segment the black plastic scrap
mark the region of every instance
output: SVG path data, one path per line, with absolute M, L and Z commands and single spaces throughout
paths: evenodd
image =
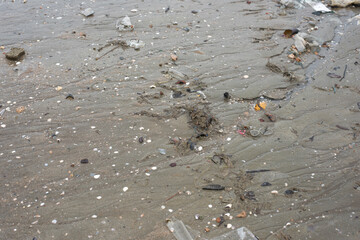
M 268 169 L 260 169 L 258 170 L 249 170 L 245 172 L 248 173 L 254 173 L 265 172 L 272 171 Z
M 225 188 L 224 186 L 217 184 L 211 184 L 207 185 L 201 188 L 204 190 L 216 190 L 214 191 L 224 190 Z

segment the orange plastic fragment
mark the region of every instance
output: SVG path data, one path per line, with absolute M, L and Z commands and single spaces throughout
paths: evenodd
M 260 111 L 261 109 L 265 110 L 267 105 L 266 102 L 261 102 L 257 104 L 256 104 L 254 108 L 256 112 L 257 111 Z

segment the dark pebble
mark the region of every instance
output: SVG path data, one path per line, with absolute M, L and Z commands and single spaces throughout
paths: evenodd
M 360 102 L 357 102 L 357 105 L 360 110 Z
M 294 191 L 289 189 L 290 190 L 286 190 L 285 193 L 285 195 L 290 195 L 294 194 Z
M 192 142 L 190 142 L 190 144 L 189 148 L 192 150 L 196 149 L 195 148 L 195 144 Z
M 24 49 L 20 48 L 11 48 L 11 50 L 7 53 L 5 55 L 7 59 L 17 61 L 15 60 L 19 60 L 24 54 L 25 56 L 25 53 Z
M 85 159 L 80 160 L 81 165 L 82 164 L 86 164 L 89 163 L 89 160 L 85 158 Z
M 74 100 L 74 96 L 72 94 L 68 94 L 65 99 L 70 100 Z
M 187 32 L 191 31 L 190 30 L 188 27 L 184 27 L 183 30 Z
M 175 167 L 177 164 L 176 163 L 172 163 L 168 166 L 173 167 Z
M 172 96 L 174 97 L 172 98 L 178 98 L 182 97 L 182 92 L 181 91 L 177 91 L 175 92 L 174 92 Z
M 126 58 L 122 57 L 119 57 L 120 60 L 124 60 Z
M 231 97 L 229 93 L 227 92 L 224 93 L 224 98 L 225 100 L 229 100 Z
M 192 10 L 191 13 L 196 14 L 199 12 L 196 10 Z
M 264 182 L 260 185 L 264 187 L 265 186 L 271 186 L 272 184 L 268 182 Z
M 143 143 L 144 142 L 144 138 L 143 137 L 139 137 L 139 141 L 138 139 L 139 143 Z

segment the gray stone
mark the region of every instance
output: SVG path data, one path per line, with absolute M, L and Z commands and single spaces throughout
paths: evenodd
M 24 54 L 25 56 L 25 52 L 23 48 L 11 48 L 11 50 L 5 55 L 7 59 L 17 61 L 15 60 L 19 60 Z

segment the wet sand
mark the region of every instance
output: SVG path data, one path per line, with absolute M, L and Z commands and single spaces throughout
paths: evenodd
M 25 3 L 5 1 L 0 5 L 2 26 L 0 45 L 4 53 L 15 47 L 23 47 L 27 55 L 17 64 L 1 56 L 0 61 L 1 86 L 0 111 L 6 109 L 0 121 L 0 164 L 1 182 L 0 239 L 175 239 L 166 226 L 166 219 L 177 218 L 207 240 L 245 225 L 260 239 L 359 239 L 360 181 L 359 175 L 360 93 L 359 69 L 360 55 L 360 25 L 348 19 L 360 13 L 359 8 L 334 9 L 335 13 L 316 16 L 308 5 L 301 9 L 285 8 L 273 1 L 212 1 L 132 1 L 80 2 L 44 2 L 36 0 Z M 283 36 L 284 29 L 296 28 L 313 36 L 323 45 L 315 51 L 301 54 L 299 62 L 287 58 L 294 40 Z M 142 40 L 146 45 L 139 50 L 106 45 L 110 40 Z M 115 28 L 115 22 L 128 14 L 134 26 L 134 31 L 119 32 Z M 170 67 L 187 75 L 183 80 L 188 84 L 176 84 L 180 79 L 169 73 Z M 226 188 L 221 191 L 208 191 L 201 188 L 209 184 L 220 184 Z M 95 12 L 94 16 L 85 18 L 78 12 L 90 6 Z M 255 104 L 261 101 L 267 102 L 266 109 L 255 111 Z M 249 135 L 250 129 L 266 130 L 267 134 Z M 226 221 L 220 226 L 214 219 L 222 215 Z M 343 77 L 345 71 L 344 79 L 328 77 L 329 72 Z M 264 113 L 269 113 L 276 117 L 273 123 Z M 271 171 L 252 173 L 245 172 L 262 169 Z M 231 99 L 224 100 L 224 92 L 230 93 Z M 246 218 L 235 217 L 246 210 Z M 175 53 L 178 59 L 172 62 L 170 55 Z M 269 62 L 281 70 L 267 67 Z M 270 182 L 271 186 L 260 186 L 264 182 Z M 83 159 L 88 159 L 89 163 L 79 163 Z M 74 99 L 66 98 L 70 93 Z M 195 219 L 197 213 L 202 219 Z

